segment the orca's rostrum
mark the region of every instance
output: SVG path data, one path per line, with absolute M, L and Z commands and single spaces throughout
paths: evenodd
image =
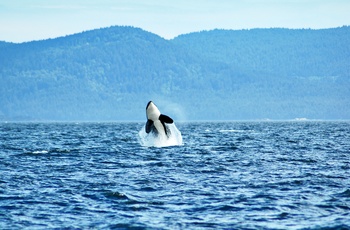
M 160 113 L 160 112 L 156 105 L 151 101 L 149 101 L 146 107 L 146 111 L 147 121 L 145 128 L 146 133 L 152 133 L 156 135 L 163 135 L 167 137 L 168 139 L 171 134 L 170 131 L 166 124 L 171 124 L 173 123 L 173 119 L 166 115 Z

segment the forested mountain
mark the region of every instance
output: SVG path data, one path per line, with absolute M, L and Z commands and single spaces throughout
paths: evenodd
M 218 119 L 232 120 L 241 119 L 289 119 L 299 117 L 305 117 L 315 119 L 350 119 L 350 27 L 317 30 L 303 29 L 298 30 L 282 29 L 222 30 L 205 31 L 182 35 L 171 40 L 167 40 L 138 28 L 115 26 L 81 33 L 53 39 L 16 44 L 12 43 L 0 42 L 0 120 L 145 120 L 145 106 L 149 100 L 154 100 L 160 109 L 177 120 Z

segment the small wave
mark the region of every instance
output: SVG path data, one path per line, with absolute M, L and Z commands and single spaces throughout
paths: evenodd
M 145 131 L 145 126 L 143 126 L 141 130 L 139 132 L 139 141 L 142 146 L 149 147 L 165 147 L 181 145 L 183 144 L 182 140 L 182 136 L 181 133 L 174 124 L 169 124 L 168 127 L 170 131 L 170 136 L 168 137 L 160 135 L 154 135 L 151 133 L 147 134 Z
M 35 154 L 46 154 L 50 152 L 46 150 L 45 150 L 37 150 L 30 153 Z
M 130 198 L 126 195 L 123 193 L 119 192 L 115 192 L 109 191 L 110 192 L 106 192 L 105 195 L 108 198 L 120 200 L 130 200 Z
M 72 151 L 68 149 L 54 148 L 53 149 L 43 150 L 24 150 L 26 154 L 41 155 L 45 154 L 62 153 L 68 153 Z
M 236 132 L 241 133 L 242 132 L 246 132 L 246 130 L 242 130 L 228 129 L 227 130 L 225 129 L 223 130 L 219 130 L 219 132 Z
M 344 192 L 337 194 L 339 197 L 344 197 L 349 198 L 350 196 L 350 189 L 346 189 Z

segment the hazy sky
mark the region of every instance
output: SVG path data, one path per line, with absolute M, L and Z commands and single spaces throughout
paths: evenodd
M 172 38 L 180 34 L 217 28 L 232 29 L 267 28 L 274 27 L 297 28 L 326 28 L 350 25 L 350 0 L 0 0 L 0 41 L 20 42 L 58 37 L 87 30 L 116 25 L 128 25 L 138 27 L 157 34 L 165 38 Z

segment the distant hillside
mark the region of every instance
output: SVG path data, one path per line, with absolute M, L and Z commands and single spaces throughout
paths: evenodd
M 265 74 L 270 76 L 287 77 L 331 76 L 349 76 L 350 46 L 350 27 L 343 27 L 341 28 L 316 30 L 306 29 L 295 30 L 287 29 L 271 29 L 233 30 L 221 30 L 207 31 L 180 36 L 173 41 L 191 52 L 204 57 L 212 62 L 216 61 L 229 64 L 232 67 L 243 72 L 252 71 L 258 75 Z
M 154 100 L 163 113 L 167 113 L 178 120 L 217 119 L 233 120 L 238 119 L 289 119 L 297 117 L 304 117 L 316 119 L 350 119 L 350 48 L 350 27 L 319 30 L 261 29 L 247 30 L 214 30 L 182 35 L 170 41 L 138 28 L 117 26 L 84 32 L 60 38 L 16 44 L 0 42 L 0 120 L 138 120 L 145 119 L 145 107 L 148 100 Z

